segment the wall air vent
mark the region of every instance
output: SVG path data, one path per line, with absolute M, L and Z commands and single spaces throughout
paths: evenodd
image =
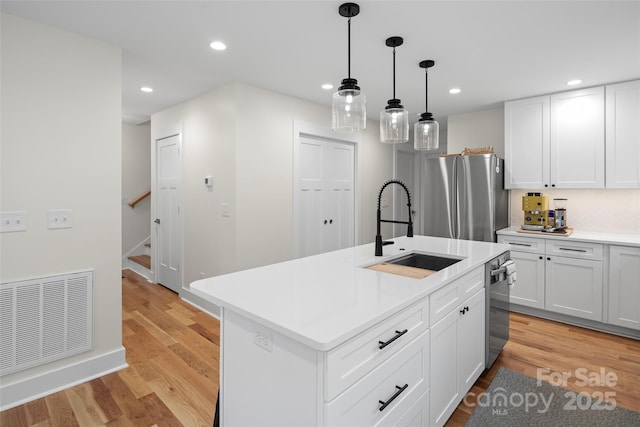
M 93 270 L 0 284 L 0 376 L 19 371 L 93 349 Z

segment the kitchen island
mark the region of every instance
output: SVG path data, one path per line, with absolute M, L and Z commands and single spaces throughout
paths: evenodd
M 430 372 L 439 352 L 458 352 L 461 348 L 436 348 L 431 344 L 441 342 L 429 333 L 462 306 L 461 313 L 475 316 L 470 325 L 477 328 L 468 341 L 474 343 L 474 381 L 484 368 L 484 264 L 509 249 L 508 245 L 420 236 L 395 238 L 395 244 L 384 247 L 384 257 L 374 257 L 374 245 L 370 244 L 196 281 L 191 284 L 191 291 L 221 307 L 221 425 L 299 426 L 408 424 L 418 418 L 421 426 L 442 424 L 467 391 L 458 387 L 460 382 L 469 383 L 468 375 L 456 375 L 458 365 L 452 367 L 455 386 L 445 412 L 429 415 Z M 419 280 L 365 268 L 409 253 L 422 253 L 461 259 L 457 263 Z M 457 328 L 454 321 L 454 334 L 446 334 L 457 343 L 464 328 Z

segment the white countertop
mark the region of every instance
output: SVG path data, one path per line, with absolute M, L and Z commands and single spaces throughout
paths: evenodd
M 331 349 L 405 307 L 421 299 L 446 284 L 508 250 L 510 245 L 420 236 L 394 238 L 395 244 L 383 247 L 384 257 L 374 257 L 374 243 L 195 281 L 191 285 L 191 292 L 224 308 L 239 313 L 262 325 L 292 338 L 320 351 Z M 459 262 L 422 280 L 361 268 L 414 251 L 424 253 L 464 258 Z
M 574 230 L 573 233 L 568 236 L 556 235 L 551 233 L 545 234 L 522 233 L 517 231 L 520 227 L 513 226 L 499 230 L 496 234 L 501 235 L 507 235 L 525 237 L 532 237 L 550 239 L 567 240 L 589 242 L 616 245 L 631 246 L 640 247 L 640 235 L 593 232 L 578 230 Z

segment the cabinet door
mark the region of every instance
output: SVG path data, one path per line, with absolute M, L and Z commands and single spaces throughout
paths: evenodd
M 459 392 L 458 367 L 459 342 L 458 335 L 458 320 L 461 314 L 455 309 L 431 327 L 431 338 L 430 377 L 431 381 L 430 406 L 431 426 L 443 426 L 461 399 Z
M 640 134 L 640 79 L 636 81 L 606 86 L 606 188 L 640 188 Z
M 538 189 L 547 187 L 549 183 L 550 130 L 549 125 L 549 96 L 534 97 L 505 103 L 505 188 Z
M 609 315 L 608 322 L 612 324 L 618 325 L 640 330 L 640 248 L 616 246 L 610 246 L 610 253 L 609 284 Z
M 511 251 L 511 259 L 516 263 L 517 280 L 514 286 L 510 291 L 510 302 L 513 303 L 536 308 L 544 309 L 545 302 L 544 298 L 545 278 L 545 263 L 544 256 L 539 254 Z
M 604 87 L 586 89 L 551 95 L 550 99 L 551 117 L 551 137 L 550 178 L 552 187 L 561 188 L 604 188 L 604 168 L 605 164 L 604 153 L 605 144 L 604 135 Z
M 547 310 L 602 322 L 603 279 L 602 261 L 595 261 L 555 256 L 557 257 L 547 257 L 546 266 L 545 306 Z
M 485 365 L 485 310 L 486 306 L 485 295 L 485 289 L 483 289 L 465 302 L 460 310 L 462 315 L 459 319 L 459 356 L 458 371 L 460 396 L 465 394 L 473 385 L 484 369 Z

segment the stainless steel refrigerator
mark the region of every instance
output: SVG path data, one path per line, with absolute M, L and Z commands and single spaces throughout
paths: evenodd
M 496 231 L 508 225 L 508 191 L 504 190 L 504 160 L 493 154 L 465 156 L 451 156 L 435 158 L 428 158 L 423 161 L 421 187 L 423 221 L 422 234 L 432 236 L 471 240 L 496 242 Z

